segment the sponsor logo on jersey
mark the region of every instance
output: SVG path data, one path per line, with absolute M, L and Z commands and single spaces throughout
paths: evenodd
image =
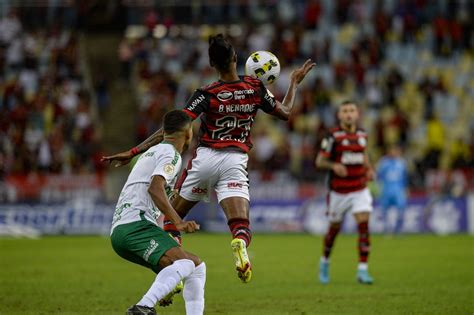
M 228 188 L 234 189 L 237 188 L 241 188 L 244 186 L 240 183 L 236 182 L 230 182 L 227 184 Z
M 267 89 L 266 90 L 266 94 L 265 92 L 264 99 L 266 100 L 270 103 L 273 108 L 274 106 L 275 108 L 276 104 L 273 94 Z
M 194 187 L 192 189 L 192 193 L 195 194 L 207 194 L 207 190 L 206 188 Z
M 149 244 L 143 255 L 144 260 L 147 261 L 152 253 L 158 248 L 159 244 L 153 239 L 151 240 L 150 240 Z
M 272 92 L 270 90 L 266 89 L 267 94 L 271 97 L 273 98 L 274 96 Z
M 193 101 L 188 107 L 187 110 L 192 111 L 196 108 L 196 106 L 200 104 L 201 102 L 205 100 L 205 96 L 203 95 L 201 95 Z
M 348 165 L 363 164 L 364 162 L 364 153 L 360 152 L 344 152 L 341 157 L 341 163 L 344 164 Z
M 113 225 L 118 221 L 121 219 L 121 215 L 124 210 L 131 207 L 131 203 L 124 203 L 119 206 L 117 206 L 114 213 L 112 225 Z M 122 197 L 122 194 L 121 195 Z
M 255 92 L 255 90 L 251 89 L 247 89 L 245 90 L 238 90 L 234 91 L 234 98 L 237 100 L 241 99 L 245 99 L 246 97 L 246 95 L 253 95 Z
M 148 157 L 152 157 L 154 154 L 154 153 L 152 150 L 151 152 L 147 152 L 140 155 L 139 158 L 140 159 Z
M 172 175 L 175 169 L 175 166 L 173 164 L 169 163 L 164 166 L 164 172 L 168 175 Z
M 171 163 L 172 165 L 176 165 L 178 161 L 180 156 L 178 152 L 175 150 L 175 155 Z
M 231 99 L 232 99 L 233 95 L 231 92 L 227 91 L 223 90 L 225 91 L 222 91 L 217 94 L 217 98 L 221 101 L 227 101 Z
M 165 189 L 165 191 L 167 195 L 170 198 L 168 199 L 172 199 L 170 197 L 174 194 L 174 190 L 169 186 L 166 186 Z
M 324 138 L 321 143 L 321 148 L 324 150 L 328 148 L 329 142 L 326 138 Z
M 161 213 L 155 206 L 152 206 L 150 209 L 150 211 L 154 219 L 156 220 L 160 217 Z M 166 191 L 166 188 L 165 189 Z
M 324 138 L 321 143 L 321 149 L 329 153 L 331 151 L 334 140 L 334 139 L 330 137 L 331 138 Z

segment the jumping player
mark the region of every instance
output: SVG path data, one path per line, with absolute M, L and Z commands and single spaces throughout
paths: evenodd
M 198 147 L 177 185 L 179 193 L 173 201 L 173 206 L 183 219 L 193 206 L 200 201 L 207 199 L 211 189 L 216 191 L 218 201 L 225 213 L 233 238 L 231 245 L 239 278 L 245 283 L 250 281 L 252 273 L 251 266 L 247 251 L 252 236 L 249 223 L 249 184 L 247 171 L 248 153 L 252 146 L 250 133 L 256 114 L 260 110 L 284 120 L 288 120 L 294 104 L 297 87 L 315 64 L 308 59 L 302 67 L 291 72 L 291 80 L 286 94 L 282 102 L 276 101 L 274 97 L 264 86 L 260 80 L 247 76 L 238 76 L 237 71 L 237 57 L 233 47 L 221 34 L 209 38 L 209 55 L 210 65 L 216 69 L 220 80 L 196 90 L 185 106 L 184 112 L 193 119 L 201 118 Z M 128 151 L 104 158 L 104 161 L 118 160 L 117 166 L 128 163 L 133 156 L 160 142 L 162 138 L 161 129 L 138 146 Z M 179 233 L 170 221 L 165 221 L 165 229 L 179 238 Z
M 316 166 L 330 171 L 329 178 L 328 215 L 330 225 L 324 239 L 323 252 L 320 262 L 319 278 L 321 282 L 325 284 L 329 282 L 329 257 L 336 237 L 340 229 L 345 214 L 348 210 L 353 214 L 357 223 L 359 236 L 358 240 L 359 260 L 357 279 L 360 283 L 370 284 L 374 281 L 368 272 L 368 258 L 370 249 L 369 218 L 372 208 L 372 197 L 366 185 L 367 181 L 373 179 L 374 173 L 367 154 L 367 133 L 357 127 L 359 113 L 357 105 L 353 102 L 347 101 L 339 106 L 337 115 L 340 123 L 338 127 L 331 129 L 327 137 L 323 139 L 320 152 L 316 160 Z
M 199 225 L 193 221 L 183 221 L 170 204 L 169 196 L 172 192 L 172 188 L 177 179 L 181 165 L 181 154 L 189 145 L 192 139 L 192 119 L 182 111 L 176 110 L 167 113 L 163 118 L 164 141 L 159 144 L 148 149 L 138 160 L 131 172 L 126 183 L 121 192 L 113 218 L 111 233 L 111 239 L 112 247 L 119 256 L 134 263 L 142 265 L 154 271 L 157 275 L 155 280 L 147 292 L 139 302 L 128 309 L 126 314 L 156 314 L 154 307 L 157 302 L 165 298 L 173 297 L 175 287 L 184 280 L 184 290 L 183 295 L 185 302 L 186 314 L 203 314 L 204 308 L 204 289 L 206 277 L 206 265 L 198 257 L 183 250 L 175 240 L 166 232 L 157 225 L 157 220 L 161 213 L 165 214 L 178 230 L 192 233 L 199 229 Z

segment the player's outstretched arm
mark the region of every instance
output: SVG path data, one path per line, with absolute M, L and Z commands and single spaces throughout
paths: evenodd
M 149 193 L 154 203 L 158 208 L 176 227 L 179 231 L 183 231 L 188 233 L 192 233 L 200 229 L 200 226 L 194 221 L 183 221 L 175 210 L 170 203 L 165 188 L 166 182 L 165 178 L 159 175 L 155 175 L 157 176 L 153 176 L 152 180 L 148 189 L 148 193 Z
M 290 78 L 290 84 L 288 88 L 285 96 L 282 102 L 277 101 L 277 105 L 273 115 L 283 120 L 288 120 L 294 105 L 296 95 L 296 91 L 298 86 L 309 72 L 313 68 L 317 65 L 309 58 L 300 68 L 296 69 L 291 73 Z
M 134 156 L 143 152 L 147 150 L 154 145 L 160 143 L 163 139 L 163 132 L 161 128 L 149 137 L 141 143 L 135 147 L 129 150 L 116 154 L 108 156 L 101 157 L 101 162 L 107 162 L 111 163 L 112 161 L 116 161 L 115 167 L 123 166 L 129 163 Z

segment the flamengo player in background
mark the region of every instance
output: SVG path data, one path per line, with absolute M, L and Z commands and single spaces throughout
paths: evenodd
M 216 69 L 219 75 L 219 80 L 209 85 L 196 90 L 185 106 L 184 112 L 194 119 L 200 117 L 201 122 L 198 147 L 177 185 L 179 193 L 173 200 L 172 205 L 183 219 L 193 206 L 202 200 L 206 200 L 210 189 L 216 190 L 218 202 L 224 210 L 233 239 L 231 245 L 239 278 L 245 283 L 250 281 L 252 273 L 251 266 L 247 251 L 252 236 L 249 224 L 249 184 L 247 171 L 248 153 L 252 146 L 250 133 L 256 114 L 260 110 L 284 120 L 288 119 L 294 104 L 297 87 L 315 64 L 308 59 L 302 67 L 293 71 L 287 92 L 282 102 L 276 101 L 260 80 L 247 76 L 238 76 L 237 71 L 237 57 L 233 46 L 220 34 L 209 38 L 209 55 L 210 65 Z M 141 144 L 131 150 L 103 158 L 104 162 L 115 160 L 121 165 L 128 163 L 133 156 L 162 141 L 162 133 L 160 129 Z M 171 222 L 165 221 L 165 229 L 177 237 L 179 233 Z
M 357 127 L 359 115 L 358 107 L 354 102 L 346 101 L 339 106 L 337 115 L 340 123 L 338 127 L 331 129 L 327 137 L 323 139 L 320 152 L 316 160 L 316 167 L 329 170 L 329 182 L 328 209 L 329 229 L 324 239 L 324 250 L 320 262 L 319 278 L 321 282 L 325 284 L 329 282 L 329 258 L 336 236 L 340 230 L 345 213 L 349 210 L 353 214 L 357 223 L 359 236 L 358 240 L 359 260 L 357 278 L 360 283 L 370 284 L 374 281 L 369 274 L 367 263 L 370 249 L 369 216 L 372 209 L 372 197 L 366 185 L 367 181 L 373 179 L 374 171 L 370 164 L 367 152 L 367 133 Z
M 135 315 L 145 314 L 149 315 L 156 314 L 154 307 L 157 302 L 164 299 L 168 299 L 168 305 L 174 293 L 175 287 L 183 280 L 185 284 L 183 295 L 185 302 L 186 314 L 203 314 L 204 308 L 204 289 L 206 277 L 206 266 L 198 257 L 183 250 L 172 237 L 157 225 L 157 219 L 163 212 L 173 222 L 177 229 L 192 233 L 199 229 L 199 225 L 192 221 L 183 221 L 170 204 L 169 197 L 181 167 L 181 154 L 189 145 L 192 140 L 192 120 L 180 110 L 175 110 L 167 113 L 163 118 L 164 132 L 164 141 L 158 145 L 151 147 L 141 156 L 133 168 L 120 195 L 113 218 L 111 233 L 111 239 L 112 247 L 118 255 L 127 260 L 146 267 L 154 271 L 158 275 L 148 291 L 139 302 L 128 309 L 126 314 Z

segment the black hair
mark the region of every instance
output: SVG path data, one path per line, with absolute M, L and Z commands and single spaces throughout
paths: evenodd
M 339 106 L 342 107 L 342 106 L 351 104 L 356 106 L 357 107 L 358 107 L 357 103 L 351 100 L 346 100 L 342 102 L 342 104 L 341 102 Z
M 217 35 L 209 37 L 209 47 L 208 51 L 210 64 L 211 66 L 216 68 L 219 70 L 223 71 L 227 70 L 234 57 L 235 53 L 234 49 L 230 42 L 226 40 L 222 34 L 217 34 Z
M 186 126 L 192 122 L 192 121 L 191 117 L 181 110 L 171 110 L 164 115 L 163 120 L 163 129 L 165 134 L 170 134 L 174 133 L 178 131 L 182 131 Z

